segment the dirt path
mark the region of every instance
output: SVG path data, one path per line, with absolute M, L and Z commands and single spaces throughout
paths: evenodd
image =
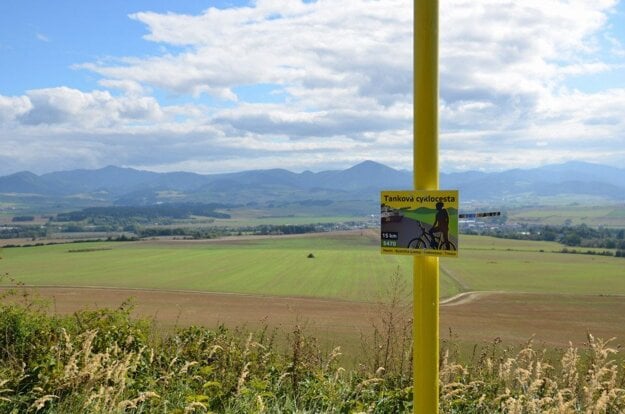
M 464 305 L 480 299 L 485 296 L 502 293 L 500 292 L 474 291 L 472 292 L 463 292 L 449 298 L 444 299 L 440 301 L 440 306 L 455 306 Z

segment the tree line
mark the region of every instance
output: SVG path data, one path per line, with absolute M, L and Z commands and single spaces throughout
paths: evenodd
M 584 224 L 577 225 L 565 225 L 561 226 L 549 225 L 538 225 L 506 226 L 482 231 L 480 234 L 501 238 L 527 240 L 542 241 L 552 241 L 560 243 L 568 247 L 572 247 L 594 249 L 610 249 L 601 253 L 618 257 L 625 257 L 625 229 L 601 227 L 594 228 Z M 569 249 L 562 249 L 562 253 L 579 253 L 579 250 Z M 587 250 L 580 253 L 589 254 L 600 254 L 595 251 Z
M 145 206 L 124 206 L 96 207 L 86 208 L 82 210 L 64 213 L 59 213 L 56 217 L 56 222 L 76 222 L 87 221 L 94 224 L 99 223 L 132 219 L 141 221 L 150 220 L 155 220 L 160 218 L 179 219 L 187 219 L 193 216 L 199 216 L 226 219 L 231 217 L 229 214 L 217 211 L 215 210 L 228 208 L 229 206 L 222 204 L 213 203 L 209 204 L 197 203 L 170 203 L 164 204 Z

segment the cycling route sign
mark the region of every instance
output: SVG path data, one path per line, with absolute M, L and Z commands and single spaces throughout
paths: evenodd
M 458 253 L 458 233 L 459 199 L 457 190 L 427 191 L 381 191 L 381 253 L 388 254 L 426 255 L 444 257 L 455 257 Z

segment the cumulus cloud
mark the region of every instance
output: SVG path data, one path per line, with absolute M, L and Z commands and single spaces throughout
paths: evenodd
M 411 168 L 412 84 L 412 2 L 407 0 L 320 0 L 308 3 L 298 0 L 258 0 L 249 6 L 224 9 L 210 8 L 197 15 L 143 12 L 129 16 L 147 28 L 146 41 L 163 44 L 163 54 L 150 56 L 128 56 L 74 66 L 99 75 L 102 89 L 88 92 L 67 88 L 36 89 L 17 97 L 0 97 L 0 129 L 25 136 L 43 128 L 56 139 L 86 152 L 82 156 L 94 163 L 133 165 L 158 169 L 191 169 L 204 172 L 269 167 L 320 168 L 341 167 L 370 158 L 402 168 Z M 606 160 L 622 164 L 623 154 L 607 148 L 625 148 L 625 89 L 579 91 L 566 82 L 573 77 L 608 74 L 624 65 L 623 40 L 610 30 L 609 18 L 617 6 L 617 0 L 505 0 L 441 0 L 440 71 L 441 166 L 448 170 L 498 168 L 571 159 Z M 280 102 L 247 102 L 240 87 L 272 84 L 285 98 Z M 182 97 L 184 104 L 167 104 L 159 95 Z M 221 104 L 205 104 L 205 95 Z M 605 49 L 615 52 L 607 59 Z
M 14 120 L 18 117 L 26 113 L 32 109 L 32 104 L 28 98 L 24 96 L 18 97 L 12 97 L 4 96 L 0 95 L 0 124 L 9 122 Z
M 41 89 L 28 91 L 25 96 L 17 97 L 5 97 L 0 95 L 0 118 L 6 122 L 15 121 L 24 126 L 53 125 L 64 125 L 73 129 L 79 129 L 123 125 L 125 121 L 159 121 L 164 115 L 156 98 L 143 96 L 130 96 L 114 97 L 107 91 L 94 91 L 86 93 L 79 90 L 65 87 Z
M 254 7 L 243 7 L 223 10 L 211 8 L 199 16 L 147 13 L 134 13 L 133 18 L 147 25 L 149 31 L 146 40 L 186 47 L 185 51 L 175 55 L 170 54 L 143 59 L 126 59 L 123 65 L 86 64 L 82 66 L 108 78 L 129 80 L 152 85 L 175 93 L 199 95 L 205 93 L 224 99 L 237 100 L 232 88 L 242 84 L 275 83 L 291 87 L 303 87 L 308 90 L 321 89 L 320 94 L 331 88 L 350 88 L 355 94 L 391 103 L 395 99 L 409 99 L 412 73 L 411 46 L 412 29 L 410 3 L 403 0 L 389 0 L 382 2 L 345 1 L 340 3 L 325 1 L 305 4 L 298 0 L 285 1 L 258 1 Z
M 293 139 L 306 139 L 324 137 L 343 136 L 366 141 L 366 132 L 385 131 L 402 127 L 406 128 L 410 127 L 406 114 L 396 108 L 390 111 L 379 110 L 375 111 L 364 108 L 347 108 L 319 111 L 299 111 L 284 107 L 273 105 L 243 105 L 233 110 L 221 111 L 212 121 L 221 126 L 231 134 L 244 134 L 249 133 L 272 136 L 283 136 Z
M 120 90 L 126 94 L 134 96 L 143 96 L 148 92 L 144 86 L 138 82 L 130 80 L 101 79 L 97 82 L 105 88 L 116 90 Z

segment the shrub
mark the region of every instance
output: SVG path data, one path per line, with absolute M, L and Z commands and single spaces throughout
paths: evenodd
M 316 340 L 297 326 L 286 335 L 287 346 L 277 346 L 279 331 L 264 329 L 253 332 L 221 326 L 213 330 L 195 326 L 179 329 L 167 335 L 156 335 L 151 323 L 131 318 L 132 302 L 126 302 L 118 308 L 79 312 L 69 317 L 49 316 L 40 305 L 29 297 L 16 295 L 0 302 L 0 412 L 77 413 L 172 413 L 217 412 L 224 413 L 343 412 L 400 413 L 412 410 L 411 354 L 400 284 L 395 280 L 388 292 L 392 300 L 382 307 L 373 337 L 373 350 L 357 369 L 347 370 L 341 366 L 340 347 L 325 353 Z M 440 413 L 625 413 L 624 367 L 617 364 L 618 350 L 589 334 L 586 349 L 569 347 L 548 358 L 546 351 L 535 349 L 531 340 L 517 351 L 497 340 L 485 347 L 478 347 L 470 361 L 459 360 L 453 340 L 443 342 L 440 365 Z

